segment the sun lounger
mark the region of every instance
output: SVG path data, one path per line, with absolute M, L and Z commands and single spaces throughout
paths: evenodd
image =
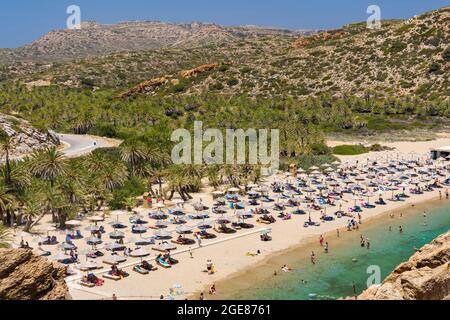
M 166 269 L 171 268 L 172 266 L 171 264 L 165 261 L 164 260 L 164 259 L 160 257 L 161 258 L 157 258 L 156 261 L 157 264 Z
M 148 275 L 149 273 L 149 271 L 145 269 L 140 266 L 136 266 L 133 268 L 133 272 L 134 271 L 140 274 L 144 275 Z
M 95 287 L 95 284 L 90 282 L 83 281 L 79 281 L 78 284 L 85 287 L 91 288 Z
M 118 281 L 122 279 L 122 277 L 121 276 L 113 275 L 112 275 L 108 273 L 106 274 L 104 274 L 103 277 L 110 280 Z

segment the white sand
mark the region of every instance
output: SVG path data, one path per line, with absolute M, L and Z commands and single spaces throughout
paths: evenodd
M 76 284 L 78 277 L 67 279 L 73 299 L 110 299 L 114 292 L 119 299 L 159 299 L 160 295 L 169 295 L 170 289 L 179 284 L 182 288 L 173 291 L 182 291 L 175 298 L 182 299 L 220 280 L 223 280 L 239 271 L 251 268 L 255 264 L 264 260 L 274 254 L 299 245 L 308 238 L 315 237 L 319 240 L 319 235 L 338 229 L 344 231 L 348 218 L 337 219 L 331 222 L 322 223 L 320 227 L 303 228 L 303 223 L 309 218 L 305 216 L 295 216 L 289 221 L 282 221 L 278 218 L 276 223 L 269 226 L 256 223 L 254 218 L 247 222 L 255 224 L 255 229 L 238 231 L 237 235 L 219 235 L 216 240 L 203 241 L 203 245 L 235 237 L 250 232 L 257 232 L 249 235 L 203 247 L 199 249 L 192 248 L 193 258 L 186 252 L 172 255 L 181 262 L 167 270 L 160 269 L 147 275 L 141 275 L 133 272 L 131 267 L 123 268 L 131 275 L 127 278 L 117 282 L 106 280 L 104 285 L 93 289 L 83 288 Z M 438 196 L 437 191 L 409 198 L 404 202 L 388 202 L 388 206 L 378 206 L 374 209 L 363 211 L 363 222 L 386 211 L 397 210 L 402 207 L 433 199 Z M 383 144 L 396 147 L 401 156 L 406 156 L 412 151 L 421 154 L 427 153 L 431 147 L 436 147 L 450 145 L 450 138 L 443 138 L 438 140 L 425 142 L 401 142 L 394 144 Z M 191 203 L 196 203 L 201 197 L 205 205 L 212 206 L 211 189 L 206 189 L 203 193 L 195 195 Z M 271 227 L 273 242 L 261 242 L 257 230 Z M 216 268 L 216 274 L 210 276 L 204 272 L 208 258 L 212 260 Z M 356 157 L 342 157 L 342 161 L 366 160 L 367 155 Z M 392 157 L 397 151 L 370 155 L 371 157 L 388 156 Z M 80 250 L 87 247 L 84 240 L 75 240 Z M 110 217 L 104 224 L 108 233 L 112 231 L 108 223 L 114 219 Z M 37 229 L 47 227 L 50 222 L 48 217 Z M 261 249 L 261 254 L 255 257 L 246 256 L 248 252 L 254 253 Z M 319 221 L 319 213 L 313 212 L 313 221 Z M 85 223 L 81 229 L 86 238 L 89 232 L 83 229 L 89 224 Z M 343 208 L 345 212 L 348 206 L 353 206 L 354 202 L 350 200 Z M 120 217 L 120 221 L 128 223 L 128 215 Z M 192 205 L 185 204 L 187 211 L 192 212 Z M 139 212 L 148 213 L 149 209 L 140 208 Z M 64 234 L 58 234 L 58 240 L 62 241 Z M 127 262 L 140 262 L 140 259 L 128 260 Z M 107 242 L 111 242 L 105 234 L 103 239 Z M 46 246 L 45 250 L 51 248 L 54 253 L 57 249 Z M 342 144 L 338 142 L 331 142 L 329 145 Z M 383 198 L 390 199 L 390 192 Z M 168 230 L 174 230 L 175 226 L 170 226 Z M 151 235 L 153 231 L 149 231 L 145 236 Z M 150 259 L 155 257 L 154 250 Z M 155 221 L 149 221 L 152 226 Z M 80 255 L 80 260 L 85 260 Z M 333 207 L 330 211 L 336 211 Z M 178 249 L 188 249 L 179 247 Z

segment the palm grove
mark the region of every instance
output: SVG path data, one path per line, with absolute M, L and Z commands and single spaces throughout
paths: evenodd
M 170 199 L 176 194 L 188 201 L 192 193 L 200 190 L 205 182 L 216 188 L 226 184 L 239 187 L 248 182 L 258 181 L 260 169 L 256 166 L 179 166 L 171 164 L 170 153 L 173 145 L 169 138 L 173 130 L 179 128 L 192 129 L 194 121 L 202 121 L 205 128 L 236 129 L 245 128 L 266 129 L 280 129 L 280 149 L 283 166 L 295 162 L 304 168 L 335 160 L 324 143 L 326 132 L 342 131 L 348 133 L 358 133 L 362 130 L 377 131 L 388 129 L 403 129 L 413 126 L 427 127 L 446 120 L 450 117 L 450 106 L 448 100 L 436 98 L 431 101 L 423 101 L 416 98 L 382 98 L 370 92 L 361 97 L 351 96 L 336 98 L 326 94 L 301 100 L 291 98 L 281 99 L 261 99 L 244 96 L 227 97 L 222 95 L 176 96 L 140 96 L 124 100 L 116 98 L 117 92 L 107 90 L 69 89 L 56 86 L 30 89 L 14 84 L 3 84 L 0 93 L 0 105 L 2 112 L 25 118 L 42 130 L 52 129 L 59 132 L 86 133 L 122 139 L 124 143 L 118 148 L 97 150 L 88 156 L 68 160 L 55 147 L 36 152 L 22 161 L 12 161 L 8 155 L 14 147 L 5 133 L 0 135 L 2 158 L 0 181 L 0 218 L 5 226 L 23 225 L 26 231 L 31 229 L 47 214 L 52 216 L 53 221 L 63 227 L 65 222 L 80 213 L 89 213 L 107 208 L 114 209 L 133 208 L 136 204 L 136 197 L 148 191 Z M 0 231 L 0 238 L 5 237 L 4 231 Z M 396 123 L 392 121 L 399 118 L 402 122 Z

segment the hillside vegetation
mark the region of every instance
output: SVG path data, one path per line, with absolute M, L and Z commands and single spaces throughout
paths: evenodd
M 449 97 L 450 52 L 449 43 L 450 8 L 446 7 L 405 21 L 384 21 L 381 30 L 367 30 L 365 23 L 350 24 L 338 30 L 298 36 L 295 32 L 282 31 L 276 32 L 232 31 L 209 25 L 201 27 L 201 37 L 191 35 L 183 41 L 166 45 L 160 44 L 157 49 L 115 53 L 104 56 L 99 53 L 111 51 L 107 49 L 98 50 L 97 57 L 54 63 L 18 62 L 2 66 L 1 75 L 2 79 L 17 79 L 25 83 L 40 80 L 72 87 L 95 87 L 121 90 L 155 78 L 175 75 L 178 81 L 170 82 L 147 94 L 175 95 L 182 94 L 201 94 L 212 92 L 229 95 L 241 94 L 266 97 L 303 97 L 325 93 L 339 96 L 350 95 L 362 96 L 369 91 L 378 95 L 415 96 L 430 100 L 439 97 Z M 221 67 L 187 79 L 177 76 L 181 71 L 212 63 L 219 63 Z M 49 53 L 54 52 L 62 36 L 56 41 L 49 37 L 44 48 L 40 42 L 40 52 L 49 47 Z M 100 47 L 94 41 L 95 48 Z

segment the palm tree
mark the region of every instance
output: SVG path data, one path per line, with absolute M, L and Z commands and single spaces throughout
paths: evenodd
M 31 165 L 30 170 L 35 176 L 45 180 L 50 181 L 52 188 L 57 178 L 65 174 L 67 167 L 67 159 L 65 159 L 63 153 L 57 151 L 56 147 L 51 147 L 43 150 L 36 151 L 32 156 Z
M 12 211 L 16 207 L 17 203 L 17 199 L 16 198 L 9 188 L 4 184 L 0 184 L 0 217 L 2 220 L 4 225 L 9 225 L 7 224 L 13 225 L 14 216 Z
M 27 163 L 23 161 L 11 161 L 9 168 L 9 184 L 7 184 L 7 168 L 6 164 L 1 166 L 0 167 L 1 177 L 4 177 L 4 183 L 8 185 L 16 194 L 20 193 L 24 191 L 31 186 L 32 178 L 29 171 L 27 167 Z
M 33 201 L 30 201 L 26 203 L 26 204 L 22 209 L 22 218 L 26 220 L 26 223 L 24 229 L 25 233 L 30 231 L 33 225 L 34 220 L 39 217 L 42 213 L 42 208 L 37 202 Z
M 7 185 L 10 185 L 11 181 L 11 177 L 10 158 L 10 152 L 13 148 L 12 142 L 10 137 L 6 133 L 2 132 L 3 134 L 0 135 L 0 144 L 1 150 L 5 155 L 5 181 Z
M 141 162 L 146 161 L 147 153 L 142 143 L 134 139 L 123 143 L 120 147 L 120 152 L 122 161 L 126 162 L 131 168 L 132 174 L 134 174 L 134 170 L 137 165 Z
M 10 243 L 12 240 L 12 238 L 8 229 L 1 225 L 0 226 L 0 248 L 8 248 L 10 247 Z

